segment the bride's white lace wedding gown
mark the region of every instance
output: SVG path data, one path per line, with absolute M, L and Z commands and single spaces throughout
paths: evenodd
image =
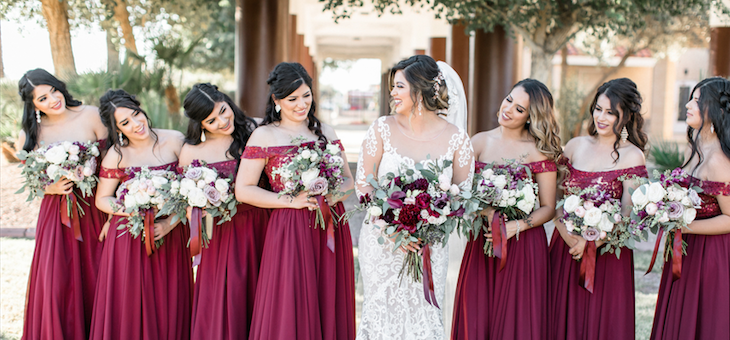
M 366 218 L 360 232 L 359 245 L 359 260 L 364 289 L 364 299 L 359 327 L 357 334 L 357 339 L 445 339 L 442 310 L 428 303 L 424 297 L 423 283 L 412 281 L 408 275 L 399 280 L 399 273 L 402 267 L 404 255 L 402 251 L 393 251 L 394 244 L 386 236 L 385 243 L 381 245 L 378 241 L 382 231 L 372 226 Z M 392 137 L 391 129 L 396 123 L 394 118 L 385 116 L 379 119 L 369 128 L 359 156 L 356 180 L 356 189 L 365 186 L 367 174 L 372 173 L 375 164 L 378 164 L 376 178 L 389 172 L 398 173 L 407 169 L 415 169 L 415 160 L 402 154 L 391 144 L 391 137 L 406 138 L 401 132 Z M 455 171 L 459 178 L 466 178 L 458 185 L 462 190 L 471 188 L 474 170 L 473 150 L 469 137 L 463 130 L 459 129 L 448 140 L 448 145 L 436 145 L 424 142 L 417 145 L 424 150 L 420 154 L 430 154 L 440 151 L 440 156 L 419 161 L 424 165 L 435 161 L 442 165 L 444 160 L 453 161 L 452 165 L 443 170 L 453 180 Z M 432 248 L 431 258 L 433 278 L 436 297 L 439 305 L 444 307 L 444 296 L 448 264 L 448 246 L 443 247 L 439 245 Z M 414 154 L 413 150 L 404 150 L 404 153 Z M 357 190 L 358 196 L 362 195 L 361 191 Z

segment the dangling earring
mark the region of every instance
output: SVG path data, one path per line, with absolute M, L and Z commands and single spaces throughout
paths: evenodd
M 621 142 L 626 142 L 628 138 L 629 134 L 625 125 L 622 130 L 620 136 L 621 134 Z
M 119 132 L 118 138 L 119 136 L 119 141 L 120 145 L 124 146 L 124 138 L 123 140 L 124 134 L 123 136 L 122 132 Z
M 714 123 L 712 124 L 711 125 L 711 133 L 715 133 Z
M 418 115 L 421 116 L 422 116 L 422 99 L 419 99 L 418 110 Z
M 275 106 L 275 110 L 278 114 L 281 110 L 281 106 L 277 104 Z
M 41 122 L 41 117 L 40 112 L 37 108 L 35 111 L 36 119 L 37 123 L 40 124 Z
M 201 132 L 201 136 L 200 138 L 201 142 L 205 142 L 206 141 L 206 137 L 203 129 Z

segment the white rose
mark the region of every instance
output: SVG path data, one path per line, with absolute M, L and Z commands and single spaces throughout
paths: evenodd
M 377 217 L 382 215 L 382 210 L 380 207 L 374 206 L 368 210 L 370 216 L 373 216 Z
M 74 155 L 78 155 L 80 151 L 79 146 L 74 144 L 72 145 L 71 145 L 68 151 L 69 154 Z
M 211 169 L 206 168 L 202 168 L 203 175 L 205 183 L 211 183 L 215 181 L 217 177 L 217 175 L 215 171 Z
M 692 203 L 689 197 L 686 196 L 681 199 L 681 204 L 685 206 L 692 206 Z
M 302 182 L 305 186 L 315 179 L 319 176 L 319 170 L 315 168 L 314 169 L 310 169 L 301 174 L 301 178 Z
M 60 167 L 54 164 L 49 164 L 47 168 L 46 169 L 46 173 L 51 179 L 55 179 L 55 178 L 57 174 L 60 169 Z
M 523 194 L 525 199 L 530 201 L 534 201 L 536 198 L 536 196 L 531 186 L 525 186 L 522 188 L 522 192 Z
M 598 208 L 594 207 L 587 210 L 585 215 L 583 219 L 585 225 L 593 227 L 596 227 L 600 221 L 602 216 L 602 211 Z
M 649 185 L 647 184 L 643 184 L 635 190 L 634 191 L 631 197 L 632 202 L 634 206 L 638 207 L 639 209 L 643 209 L 646 205 L 649 202 L 648 197 L 643 191 L 642 193 L 642 187 L 644 191 L 648 191 Z
M 673 201 L 677 200 L 677 196 L 674 190 L 667 190 L 667 198 L 669 201 Z
M 666 194 L 666 190 L 664 189 L 660 183 L 656 182 L 650 184 L 648 189 L 647 192 L 647 197 L 649 201 L 656 203 L 664 199 L 664 198 Z
M 506 185 L 507 184 L 505 175 L 498 175 L 497 177 L 496 175 L 493 181 L 493 182 L 496 188 L 503 189 Z
M 487 169 L 483 171 L 482 172 L 481 174 L 483 178 L 487 178 L 487 179 L 491 177 L 494 173 L 492 169 Z
M 180 187 L 180 182 L 178 181 L 172 181 L 174 182 L 170 183 L 171 185 L 171 189 L 179 189 Z
M 137 202 L 140 205 L 144 205 L 150 202 L 150 195 L 146 194 L 148 193 L 144 191 L 139 191 L 134 194 L 134 198 Z
M 614 225 L 609 219 L 609 218 L 608 214 L 604 213 L 601 216 L 600 222 L 598 223 L 598 227 L 603 231 L 608 233 L 612 231 L 614 226 Z
M 332 155 L 336 155 L 340 152 L 340 148 L 336 145 L 332 144 L 328 144 L 326 147 L 326 151 Z
M 500 200 L 499 204 L 497 205 L 500 207 L 507 207 L 508 205 L 508 201 L 506 200 Z
M 134 195 L 127 194 L 125 197 L 124 204 L 126 208 L 133 208 L 137 206 L 137 203 L 135 199 Z
M 534 201 L 528 200 L 522 199 L 524 200 L 520 200 L 517 204 L 517 208 L 528 214 L 531 212 L 534 206 Z
M 74 162 L 78 162 L 79 160 L 79 159 L 78 155 L 69 155 L 68 158 L 69 161 Z
M 215 189 L 222 193 L 227 193 L 229 190 L 229 186 L 228 182 L 222 179 L 217 179 L 215 182 Z
M 88 168 L 90 167 L 85 167 L 83 170 L 83 175 L 87 177 L 90 176 L 92 176 L 94 173 L 94 169 Z
M 450 206 L 448 205 L 446 205 L 443 209 L 441 216 L 443 217 L 448 216 L 451 212 Z
M 657 222 L 662 223 L 667 223 L 669 221 L 669 217 L 667 212 L 664 212 L 657 220 Z
M 152 179 L 153 187 L 157 189 L 161 188 L 161 186 L 168 183 L 169 182 L 167 178 L 161 177 L 153 177 Z
M 313 152 L 312 152 L 311 156 L 309 158 L 311 162 L 315 162 L 318 158 L 319 157 L 317 153 Z
M 515 197 L 510 197 L 507 202 L 508 206 L 515 206 L 517 202 Z
M 94 157 L 99 156 L 100 153 L 98 147 L 96 146 L 92 146 L 90 150 L 90 152 Z
M 681 201 L 682 200 L 686 197 L 687 197 L 687 189 L 683 189 L 681 190 L 677 190 L 676 193 L 676 197 L 677 201 Z
M 448 175 L 444 174 L 440 174 L 438 177 L 439 188 L 443 191 L 448 191 L 451 186 L 451 180 Z
M 67 159 L 68 154 L 67 153 L 62 145 L 57 145 L 50 148 L 45 152 L 45 157 L 48 162 L 55 164 L 60 164 Z
M 197 188 L 192 188 L 194 189 L 191 189 L 188 195 L 188 204 L 194 207 L 205 207 L 208 201 L 204 193 L 201 189 Z
M 312 153 L 308 150 L 305 150 L 300 154 L 303 159 L 307 159 L 310 158 L 311 154 Z
M 450 188 L 449 189 L 450 194 L 454 196 L 458 195 L 460 193 L 460 189 L 456 184 L 452 184 Z
M 64 149 L 64 150 L 68 152 L 73 144 L 72 143 L 68 141 L 64 141 L 62 144 L 62 145 Z
M 198 180 L 196 184 L 196 187 L 200 189 L 203 189 L 205 186 L 206 185 L 206 181 L 204 180 Z
M 565 224 L 567 231 L 571 232 L 573 231 L 575 227 L 573 223 L 573 222 L 568 220 L 568 221 L 565 222 Z
M 571 195 L 565 199 L 563 206 L 564 211 L 569 212 L 567 213 L 572 213 L 581 205 L 580 199 L 581 198 L 576 195 Z
M 191 189 L 196 188 L 196 182 L 192 180 L 187 178 L 183 178 L 180 182 L 180 184 L 179 191 L 181 195 L 187 196 L 189 193 Z
M 684 210 L 683 219 L 684 222 L 688 225 L 693 222 L 696 217 L 696 209 L 692 208 L 688 208 Z
M 132 194 L 132 195 L 138 191 L 139 191 L 139 188 L 140 184 L 138 180 L 133 180 L 128 186 L 128 192 Z

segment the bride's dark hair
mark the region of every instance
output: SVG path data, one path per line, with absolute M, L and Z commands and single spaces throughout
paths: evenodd
M 711 77 L 703 80 L 695 86 L 689 96 L 689 100 L 692 100 L 694 92 L 700 90 L 700 95 L 698 105 L 700 113 L 701 123 L 700 128 L 696 130 L 688 125 L 687 138 L 692 151 L 690 156 L 682 166 L 686 167 L 695 156 L 699 157 L 698 164 L 692 170 L 692 174 L 704 160 L 704 156 L 700 149 L 700 136 L 703 131 L 706 120 L 709 119 L 720 142 L 721 148 L 726 157 L 730 158 L 730 81 L 720 77 Z
M 401 61 L 391 69 L 389 77 L 389 85 L 391 90 L 395 86 L 394 82 L 394 78 L 397 71 L 402 71 L 411 88 L 411 98 L 414 104 L 418 103 L 418 94 L 422 95 L 424 108 L 428 110 L 437 112 L 448 109 L 448 90 L 445 79 L 438 79 L 440 72 L 437 62 L 431 57 L 426 55 L 416 55 Z M 391 98 L 391 109 L 395 108 Z M 438 82 L 438 86 L 434 85 Z M 438 92 L 434 91 L 438 88 Z M 415 109 L 416 105 L 412 107 Z

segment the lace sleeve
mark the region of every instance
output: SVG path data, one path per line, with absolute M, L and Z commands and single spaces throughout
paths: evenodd
M 473 147 L 469 137 L 464 130 L 459 130 L 459 143 L 454 155 L 453 174 L 453 182 L 458 184 L 461 190 L 471 190 L 475 169 L 475 163 Z
M 381 119 L 379 119 L 371 125 L 368 130 L 361 146 L 357 166 L 355 182 L 355 190 L 358 197 L 361 197 L 372 190 L 372 188 L 367 182 L 367 177 L 371 174 L 377 178 L 377 168 L 383 155 L 383 147 L 382 140 L 376 135 L 376 125 L 378 126 L 378 130 L 382 129 L 381 124 L 382 124 Z

